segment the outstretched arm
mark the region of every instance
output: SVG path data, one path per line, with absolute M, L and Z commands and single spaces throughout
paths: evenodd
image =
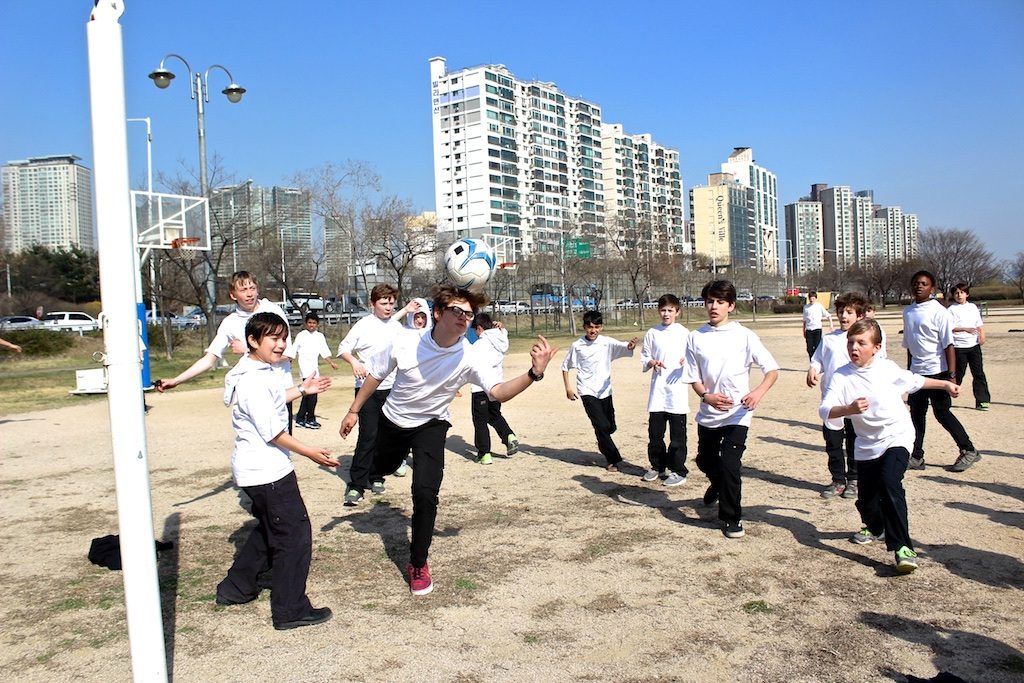
M 189 380 L 202 373 L 215 367 L 220 357 L 208 352 L 199 359 L 188 368 L 177 376 L 171 379 L 161 379 L 156 381 L 155 386 L 159 392 L 163 392 Z

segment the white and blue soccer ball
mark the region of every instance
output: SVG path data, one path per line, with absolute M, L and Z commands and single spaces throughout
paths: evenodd
M 464 238 L 455 242 L 447 249 L 444 259 L 445 270 L 450 280 L 459 287 L 478 289 L 482 288 L 490 278 L 496 266 L 496 255 L 493 249 L 482 240 L 471 238 Z

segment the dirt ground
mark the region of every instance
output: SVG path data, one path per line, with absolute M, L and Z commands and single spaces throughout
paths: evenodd
M 635 358 L 614 364 L 614 395 L 620 425 L 615 439 L 633 467 L 629 473 L 605 473 L 582 404 L 566 401 L 558 370 L 503 408 L 525 452 L 487 467 L 474 464 L 468 392 L 454 401 L 446 473 L 431 560 L 436 590 L 426 597 L 412 598 L 401 574 L 408 558 L 409 479 L 389 478 L 387 492 L 351 509 L 340 504 L 355 437 L 342 443 L 336 431 L 351 397 L 351 379 L 339 371 L 335 387 L 320 400 L 321 431 L 295 430 L 300 439 L 329 446 L 343 461 L 338 474 L 296 457 L 300 484 L 313 523 L 314 555 L 308 590 L 314 604 L 331 606 L 336 617 L 323 626 L 278 632 L 271 627 L 268 590 L 252 605 L 215 607 L 214 590 L 252 524 L 229 475 L 232 432 L 218 389 L 147 396 L 154 408 L 147 417 L 155 537 L 175 542 L 159 561 L 169 667 L 176 680 L 515 681 L 834 681 L 897 680 L 949 671 L 969 681 L 1024 680 L 1024 484 L 1024 333 L 1024 311 L 1017 309 L 989 317 L 985 362 L 994 399 L 990 413 L 975 412 L 969 389 L 954 409 L 984 455 L 980 463 L 963 474 L 946 471 L 957 453 L 949 436 L 930 419 L 926 441 L 928 468 L 906 476 L 912 535 L 923 558 L 912 576 L 895 575 L 891 556 L 881 545 L 855 546 L 846 539 L 860 524 L 852 501 L 818 496 L 828 477 L 816 411 L 818 391 L 804 387 L 805 356 L 797 321 L 756 328 L 784 369 L 754 418 L 744 462 L 745 539 L 727 540 L 718 529 L 715 511 L 700 502 L 707 480 L 693 465 L 688 483 L 674 489 L 639 481 L 646 462 L 646 376 Z M 86 557 L 91 538 L 118 532 L 106 401 L 91 401 L 75 407 L 0 418 L 0 582 L 0 680 L 127 680 L 131 676 L 121 574 L 93 566 Z M 898 318 L 887 318 L 890 355 L 900 356 Z M 507 358 L 506 373 L 523 372 L 529 358 L 521 353 Z M 690 419 L 690 456 L 697 432 Z

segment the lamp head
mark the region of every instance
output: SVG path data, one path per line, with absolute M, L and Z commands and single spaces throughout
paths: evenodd
M 241 101 L 242 97 L 246 91 L 246 89 L 233 82 L 228 86 L 222 92 L 231 103 L 237 103 Z
M 175 77 L 173 73 L 166 69 L 162 68 L 158 68 L 149 74 L 148 77 L 153 80 L 156 86 L 161 89 L 166 89 Z

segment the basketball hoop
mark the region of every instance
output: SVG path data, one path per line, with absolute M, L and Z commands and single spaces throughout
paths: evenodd
M 186 261 L 190 261 L 194 260 L 198 250 L 193 247 L 200 241 L 200 237 L 179 237 L 171 240 L 169 247 L 179 253 L 180 257 Z
M 518 262 L 505 262 L 498 265 L 498 269 L 507 270 L 517 270 Z

